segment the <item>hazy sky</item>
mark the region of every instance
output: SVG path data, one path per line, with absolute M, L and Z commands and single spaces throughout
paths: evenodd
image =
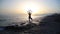
M 25 6 L 28 5 L 29 6 L 30 3 L 33 6 L 31 7 L 30 5 L 31 9 L 33 10 L 34 9 L 36 8 L 38 10 L 36 11 L 37 13 L 36 14 L 40 14 L 41 13 L 41 14 L 44 14 L 44 13 L 55 13 L 55 12 L 59 13 L 60 12 L 60 0 L 0 0 L 0 14 L 3 14 L 4 13 L 4 14 L 23 14 L 25 10 L 23 9 L 26 8 L 26 7 L 23 6 Z M 34 7 L 34 6 L 36 6 Z M 33 8 L 32 8 L 33 7 Z

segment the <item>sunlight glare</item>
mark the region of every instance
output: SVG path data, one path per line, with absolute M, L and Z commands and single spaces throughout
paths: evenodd
M 33 14 L 37 12 L 39 10 L 39 6 L 36 4 L 32 3 L 28 3 L 24 5 L 24 10 L 26 11 L 31 10 Z

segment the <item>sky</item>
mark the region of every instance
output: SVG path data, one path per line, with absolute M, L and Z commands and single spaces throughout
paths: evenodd
M 53 13 L 60 13 L 60 0 L 0 0 L 0 14 L 27 14 L 27 10 L 31 9 L 33 12 L 33 14 L 40 14 Z

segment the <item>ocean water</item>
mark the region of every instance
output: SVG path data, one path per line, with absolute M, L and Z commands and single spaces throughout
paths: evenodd
M 28 23 L 28 16 L 11 16 L 13 15 L 7 16 L 9 15 L 5 16 L 6 15 L 0 15 L 0 26 L 10 26 L 16 24 L 20 25 L 22 23 Z M 32 16 L 32 18 L 35 23 L 39 21 L 39 19 L 40 21 L 43 16 Z
M 4 30 L 4 27 L 7 26 L 18 25 L 20 26 L 21 23 L 28 23 L 28 16 L 0 16 L 0 31 Z M 38 23 L 38 19 L 39 20 L 43 17 L 41 16 L 32 16 L 33 20 L 33 23 L 37 24 Z

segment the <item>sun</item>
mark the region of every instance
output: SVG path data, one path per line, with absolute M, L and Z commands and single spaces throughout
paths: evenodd
M 33 14 L 37 13 L 39 9 L 39 5 L 36 5 L 38 4 L 31 2 L 30 4 L 29 2 L 27 3 L 23 6 L 23 9 L 27 12 L 29 10 L 31 10 Z

